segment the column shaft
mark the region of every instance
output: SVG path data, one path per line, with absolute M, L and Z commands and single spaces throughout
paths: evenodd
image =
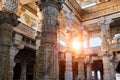
M 72 67 L 72 54 L 69 52 L 67 52 L 66 55 L 66 63 L 65 76 L 65 80 L 73 80 L 73 76 Z
M 111 72 L 111 80 L 116 80 L 116 76 L 115 65 L 113 61 L 110 62 Z
M 103 72 L 104 76 L 104 80 L 111 80 L 111 72 L 110 65 L 109 56 L 103 56 L 103 64 L 104 74 Z
M 87 66 L 87 80 L 92 80 L 92 67 L 91 63 L 88 63 Z
M 104 74 L 103 72 L 104 76 L 104 80 L 111 80 L 111 74 L 110 69 L 110 65 L 109 54 L 110 56 L 109 49 L 109 45 L 110 47 L 109 43 L 111 42 L 107 41 L 110 39 L 110 25 L 108 24 L 112 21 L 107 20 L 103 17 L 101 17 L 101 22 L 100 20 L 101 24 L 101 27 L 100 25 L 101 29 L 101 34 L 102 42 L 101 51 L 103 52 L 102 55 L 103 60 L 103 64 Z
M 46 0 L 48 1 L 41 1 L 41 3 L 39 5 L 40 9 L 42 12 L 42 21 L 41 19 L 42 25 L 41 40 L 41 44 L 37 53 L 38 53 L 36 61 L 36 71 L 34 77 L 35 75 L 35 80 L 56 80 L 57 78 L 57 60 L 58 62 L 57 57 L 57 32 L 58 22 L 57 18 L 58 16 L 59 10 L 61 7 L 61 6 L 60 2 L 54 1 L 49 0 L 51 1 Z
M 14 59 L 16 54 L 17 54 L 15 49 L 16 48 L 11 46 L 10 51 L 10 65 L 9 76 L 9 80 L 13 80 L 13 76 L 14 72 L 13 74 L 13 69 L 15 66 L 15 64 Z
M 85 79 L 84 66 L 84 59 L 82 58 L 83 59 L 78 59 L 78 80 L 85 80 Z
M 12 41 L 12 39 L 13 35 L 12 37 L 13 27 L 15 27 L 17 24 L 17 17 L 15 13 L 11 13 L 7 11 L 2 11 L 4 10 L 0 11 L 0 80 L 10 80 L 7 78 L 9 78 L 9 74 L 10 64 L 10 48 Z M 4 0 L 3 1 L 4 3 Z M 7 6 L 7 3 L 6 4 Z
M 10 53 L 9 55 L 10 50 L 10 46 L 12 42 L 12 35 L 13 27 L 15 27 L 17 23 L 17 17 L 15 13 L 16 11 L 14 10 L 17 10 L 17 6 L 16 3 L 17 5 L 17 0 L 8 0 L 10 1 L 6 0 L 2 0 L 2 11 L 0 11 L 0 80 L 9 80 L 9 76 L 10 62 Z M 13 6 L 10 6 L 11 5 Z
M 14 75 L 14 71 L 13 71 L 16 63 L 14 61 L 15 57 L 19 50 L 23 48 L 24 47 L 19 47 L 18 49 L 18 46 L 15 46 L 11 45 L 10 50 L 10 63 L 9 67 L 10 65 L 9 74 L 9 80 L 13 80 Z

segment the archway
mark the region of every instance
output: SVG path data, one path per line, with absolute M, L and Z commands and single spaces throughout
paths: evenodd
M 33 80 L 34 67 L 36 54 L 35 55 L 36 51 L 30 48 L 26 47 L 25 48 L 19 51 L 17 55 L 16 55 L 14 60 L 16 64 L 14 68 L 14 75 L 13 80 Z

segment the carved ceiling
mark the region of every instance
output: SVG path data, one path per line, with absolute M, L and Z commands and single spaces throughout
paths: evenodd
M 83 10 L 81 7 L 82 6 L 92 3 L 96 2 L 94 3 L 98 4 L 102 2 L 111 1 L 111 3 L 115 3 L 115 2 L 120 3 L 116 1 L 118 0 L 66 0 L 65 2 L 65 6 L 69 7 L 68 8 L 67 10 L 63 5 L 63 8 L 59 16 L 60 25 L 59 29 L 60 27 L 60 31 L 64 32 L 67 25 L 66 20 L 67 20 L 66 15 L 67 13 L 74 14 L 72 15 L 74 19 L 70 19 L 73 20 L 71 23 L 73 27 L 74 32 L 76 28 L 77 29 L 79 30 L 78 27 L 80 28 L 82 20 L 83 21 L 85 21 L 96 17 L 100 17 L 97 14 L 97 12 L 95 16 L 91 13 L 95 12 L 95 10 L 102 11 L 100 10 L 104 10 L 104 7 L 108 7 L 107 8 L 113 5 L 111 5 L 112 4 L 108 3 L 97 5 L 97 7 L 93 7 L 88 9 Z M 38 6 L 37 7 L 36 2 L 40 0 L 18 0 L 19 1 L 18 12 L 17 14 L 21 17 L 20 21 L 21 19 L 26 25 L 36 27 L 37 30 L 39 28 L 37 27 L 40 20 L 41 16 Z M 91 32 L 97 30 L 101 29 L 100 28 L 99 25 L 95 23 L 95 24 L 86 25 L 84 26 L 86 30 Z M 1 9 L 1 4 L 0 7 Z M 109 4 L 110 4 L 109 6 L 108 4 Z M 116 10 L 118 10 L 117 8 Z M 69 17 L 71 17 L 70 15 Z M 1 0 L 0 1 L 1 3 Z M 106 13 L 105 14 L 106 16 Z

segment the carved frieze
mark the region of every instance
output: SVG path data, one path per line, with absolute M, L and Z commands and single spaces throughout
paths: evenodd
M 99 7 L 99 6 L 103 8 L 98 9 L 97 7 L 92 7 L 90 9 L 83 11 L 84 14 L 82 14 L 82 18 L 83 20 L 89 20 L 89 19 L 97 18 L 102 16 L 109 15 L 109 14 L 112 14 L 120 11 L 120 2 L 118 0 L 111 0 L 111 2 L 105 3 L 105 4 L 95 5 Z M 105 6 L 109 4 L 110 6 Z M 112 4 L 110 5 L 110 4 Z M 116 3 L 117 2 L 117 3 Z M 106 5 L 105 4 L 106 4 Z M 111 5 L 112 5 L 112 6 Z M 92 9 L 93 8 L 93 9 Z M 96 8 L 96 9 L 95 9 Z
M 14 29 L 14 31 L 24 35 L 33 39 L 35 39 L 35 32 L 37 32 L 33 29 L 22 23 L 19 23 L 17 27 L 14 27 L 13 31 Z

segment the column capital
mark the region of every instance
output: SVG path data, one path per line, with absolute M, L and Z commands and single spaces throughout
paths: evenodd
M 37 2 L 38 7 L 39 5 L 40 10 L 41 10 L 46 7 L 50 6 L 54 6 L 56 8 L 60 11 L 62 7 L 63 6 L 61 6 L 64 1 L 65 0 L 39 0 L 41 1 Z
M 101 50 L 104 51 L 108 51 L 109 49 L 109 44 L 111 44 L 111 38 L 110 40 L 111 35 L 110 30 L 110 23 L 113 21 L 110 19 L 106 19 L 106 17 L 101 17 L 99 21 L 99 23 L 101 30 L 101 35 L 102 43 Z
M 102 51 L 103 54 L 100 56 L 105 57 L 110 57 L 111 55 L 109 51 Z
M 101 17 L 99 20 L 98 24 L 101 25 L 102 24 L 109 25 L 112 21 L 112 19 L 106 19 L 105 17 Z
M 84 58 L 85 63 L 90 64 L 94 63 L 93 62 L 92 57 L 90 56 L 86 56 L 85 60 Z

